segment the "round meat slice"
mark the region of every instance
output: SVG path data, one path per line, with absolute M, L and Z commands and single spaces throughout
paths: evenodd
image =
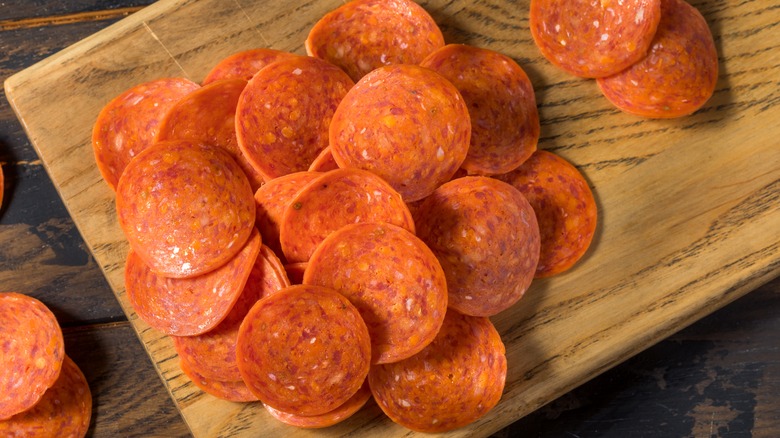
M 499 402 L 505 385 L 507 369 L 505 347 L 498 333 L 488 318 L 467 316 L 449 309 L 440 331 L 432 343 L 418 354 L 400 362 L 372 366 L 369 376 L 370 389 L 379 407 L 395 422 L 409 429 L 429 433 L 446 432 L 469 424 L 483 416 Z
M 323 59 L 343 69 L 355 82 L 374 69 L 391 64 L 418 64 L 429 54 L 444 45 L 444 39 L 441 31 L 435 21 L 421 6 L 410 0 L 355 0 L 341 6 L 322 17 L 311 30 L 305 42 L 307 54 Z
M 77 438 L 86 436 L 89 427 L 92 411 L 92 397 L 88 383 L 78 366 L 69 357 L 64 356 L 61 371 L 56 381 L 43 395 L 33 407 L 6 420 L 0 420 L 0 436 L 9 437 L 70 437 Z
M 449 306 L 465 314 L 476 316 L 492 316 L 510 307 L 522 297 L 532 281 L 539 258 L 540 246 L 539 227 L 532 207 L 523 195 L 509 184 L 492 178 L 471 176 L 457 179 L 441 186 L 418 207 L 415 214 L 418 235 L 430 248 L 439 260 L 446 275 L 449 294 Z
M 292 284 L 302 284 L 305 271 L 308 266 L 308 262 L 299 262 L 297 263 L 292 263 L 284 265 L 285 270 Z
M 461 167 L 471 174 L 491 175 L 508 172 L 516 168 L 535 151 L 540 133 L 540 123 L 532 84 L 523 69 L 513 59 L 494 51 L 465 45 L 451 44 L 440 49 L 428 56 L 420 65 L 432 69 L 453 83 L 467 104 L 471 120 L 471 139 L 467 156 Z
M 535 278 L 548 277 L 567 270 L 579 260 L 590 246 L 597 225 L 597 207 L 592 192 L 582 174 L 572 165 L 561 157 L 550 152 L 540 150 L 535 153 L 515 171 L 496 177 L 514 186 L 523 194 L 532 206 L 536 216 L 541 238 L 539 261 L 536 270 Z
M 242 292 L 226 317 L 213 329 L 200 335 L 190 336 L 172 336 L 175 348 L 182 363 L 186 363 L 189 369 L 206 379 L 221 381 L 240 381 L 241 377 L 236 360 L 236 344 L 239 326 L 252 306 L 263 297 L 268 296 L 290 285 L 280 261 L 267 246 L 262 245 Z
M 367 380 L 356 393 L 345 403 L 333 410 L 324 414 L 313 416 L 301 416 L 280 411 L 268 405 L 264 405 L 267 411 L 276 419 L 286 424 L 302 428 L 322 428 L 332 426 L 345 420 L 361 409 L 371 397 L 371 393 Z
M 110 101 L 100 112 L 92 131 L 92 143 L 98 170 L 111 188 L 115 189 L 125 168 L 132 159 L 152 144 L 157 134 L 159 124 L 167 112 L 176 102 L 200 86 L 185 78 L 163 78 L 140 84 L 124 92 Z
M 0 420 L 7 419 L 34 406 L 55 382 L 60 374 L 64 356 L 64 342 L 62 332 L 56 318 L 45 305 L 33 297 L 13 292 L 0 293 L 0 371 Z
M 661 21 L 647 56 L 629 68 L 612 76 L 601 78 L 597 81 L 600 89 L 610 102 L 623 111 L 640 116 L 655 118 L 671 118 L 689 115 L 703 106 L 713 94 L 718 79 L 718 57 L 712 34 L 705 20 L 698 10 L 683 0 L 661 0 Z
M 195 276 L 206 273 L 223 265 L 241 250 L 254 228 L 256 209 L 252 191 L 244 172 L 225 150 L 216 146 L 198 144 L 183 140 L 159 142 L 142 152 L 127 167 L 117 187 L 116 206 L 119 222 L 131 247 L 150 269 L 161 275 L 178 278 Z
M 242 380 L 234 381 L 230 381 L 208 378 L 203 376 L 190 368 L 189 364 L 182 361 L 180 367 L 183 373 L 199 388 L 205 392 L 223 400 L 234 402 L 249 402 L 258 401 L 258 398 L 253 394 Z
M 467 106 L 457 89 L 444 77 L 428 69 L 411 65 L 395 65 L 380 68 L 363 77 L 349 92 L 337 109 L 330 126 L 330 143 L 335 161 L 340 168 L 354 167 L 372 171 L 384 179 L 409 202 L 424 198 L 440 185 L 450 180 L 464 161 L 469 147 L 471 125 Z
M 238 147 L 235 130 L 235 115 L 238 99 L 247 83 L 244 79 L 226 79 L 211 83 L 185 96 L 167 112 L 160 125 L 156 141 L 183 140 L 219 146 L 229 152 L 231 156 L 242 168 L 249 180 L 253 191 L 263 184 L 263 178 L 252 166 L 243 155 Z
M 660 0 L 531 0 L 529 19 L 531 34 L 542 55 L 554 65 L 575 76 L 590 78 L 604 77 L 617 73 L 642 59 L 649 48 L 661 17 Z
M 311 163 L 328 144 L 328 126 L 339 103 L 354 83 L 345 73 L 338 68 L 320 59 L 309 57 L 295 57 L 270 64 L 257 73 L 249 82 L 239 100 L 236 116 L 236 128 L 239 147 L 256 170 L 268 181 L 290 173 L 307 170 Z
M 319 285 L 335 289 L 348 298 L 358 308 L 371 336 L 372 364 L 395 362 L 416 354 L 432 341 L 439 330 L 447 308 L 447 281 L 441 266 L 434 255 L 421 240 L 405 229 L 393 225 L 380 223 L 363 223 L 344 226 L 324 240 L 312 257 L 304 275 L 303 283 Z
M 334 159 L 331 150 L 330 146 L 328 146 L 319 154 L 311 164 L 308 170 L 312 172 L 325 172 L 339 168 Z
M 370 344 L 368 331 L 356 308 L 343 296 L 329 288 L 307 285 L 294 285 L 258 301 L 247 315 L 239 330 L 237 350 L 239 369 L 244 381 L 252 392 L 264 403 L 276 409 L 293 414 L 307 416 L 320 415 L 336 409 L 354 395 L 363 383 L 370 367 Z
M 358 169 L 339 169 L 322 174 L 297 193 L 285 210 L 280 229 L 280 240 L 282 249 L 289 263 L 306 262 L 319 244 L 331 233 L 345 225 L 360 222 L 381 222 L 393 224 L 414 232 L 414 221 L 408 208 L 399 194 L 388 184 L 373 173 Z
M 241 79 L 248 81 L 260 70 L 267 65 L 280 60 L 288 59 L 298 56 L 291 53 L 281 51 L 267 48 L 257 48 L 239 52 L 231 55 L 223 59 L 213 67 L 211 71 L 207 74 L 202 83 L 203 86 L 216 81 L 226 79 Z
M 192 336 L 202 334 L 216 327 L 229 313 L 241 294 L 260 251 L 261 243 L 259 233 L 253 231 L 252 237 L 238 254 L 227 263 L 215 270 L 197 277 L 185 278 L 167 278 L 154 273 L 133 250 L 129 252 L 125 268 L 125 287 L 128 298 L 138 316 L 152 327 L 168 335 L 183 336 Z
M 321 174 L 317 172 L 295 172 L 272 180 L 262 186 L 256 191 L 254 196 L 256 204 L 256 225 L 262 236 L 265 244 L 269 246 L 280 258 L 284 258 L 279 238 L 281 224 L 283 220 L 285 210 L 297 193 Z

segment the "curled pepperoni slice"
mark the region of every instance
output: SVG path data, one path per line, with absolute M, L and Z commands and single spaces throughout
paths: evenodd
M 248 81 L 260 70 L 267 65 L 279 60 L 294 58 L 296 55 L 290 53 L 272 49 L 264 48 L 257 48 L 235 53 L 219 61 L 206 76 L 202 83 L 203 86 L 216 81 L 226 79 L 241 79 Z
M 466 425 L 483 416 L 499 402 L 506 381 L 507 365 L 504 345 L 498 333 L 488 318 L 467 316 L 448 310 L 440 331 L 432 343 L 418 354 L 399 362 L 372 366 L 369 376 L 369 382 L 372 393 L 378 405 L 394 422 L 415 431 L 432 433 L 449 431 Z
M 634 64 L 645 56 L 658 26 L 661 15 L 660 8 L 660 0 L 532 0 L 530 7 L 530 28 L 533 39 L 543 55 L 553 64 L 574 76 L 594 78 L 612 75 Z
M 322 428 L 331 426 L 345 420 L 361 409 L 371 397 L 371 393 L 367 380 L 356 393 L 346 402 L 335 409 L 324 414 L 313 416 L 301 416 L 280 411 L 268 405 L 264 405 L 267 411 L 276 419 L 286 424 L 302 428 Z
M 328 144 L 328 127 L 336 107 L 350 88 L 354 85 L 352 80 L 340 69 L 320 59 L 308 57 L 295 57 L 270 64 L 257 73 L 249 82 L 239 100 L 236 116 L 236 127 L 239 146 L 244 154 L 266 181 L 290 173 L 307 170 L 311 163 Z
M 356 308 L 343 296 L 329 288 L 307 285 L 294 285 L 258 301 L 247 315 L 239 330 L 237 350 L 239 369 L 244 381 L 252 392 L 264 403 L 276 409 L 296 415 L 313 416 L 329 412 L 346 402 L 363 384 L 370 365 L 370 344 L 368 331 Z
M 345 4 L 327 14 L 318 21 L 310 32 L 305 42 L 307 54 L 326 60 L 346 71 L 353 80 L 357 81 L 371 71 L 382 66 L 392 64 L 418 64 L 429 54 L 444 45 L 444 39 L 440 29 L 433 19 L 421 6 L 410 0 L 355 0 Z
M 577 169 L 563 158 L 550 152 L 541 150 L 536 152 L 515 171 L 497 177 L 518 189 L 526 198 L 534 210 L 540 230 L 541 243 L 539 260 L 536 270 L 535 278 L 548 277 L 567 270 L 579 260 L 590 246 L 597 225 L 597 207 L 592 193 L 585 179 Z
M 439 260 L 446 275 L 449 295 L 449 306 L 465 314 L 477 316 L 492 316 L 508 308 L 520 299 L 530 285 L 535 273 L 540 251 L 540 237 L 536 217 L 530 204 L 520 192 L 509 184 L 492 178 L 472 176 L 456 179 L 441 186 L 418 207 L 415 214 L 418 235 L 430 248 Z
M 338 166 L 333 158 L 330 145 L 328 146 L 316 157 L 309 167 L 309 171 L 318 172 L 326 172 L 330 170 L 338 169 Z
M 714 93 L 718 75 L 718 56 L 711 32 L 705 20 L 696 8 L 682 0 L 661 0 L 661 21 L 647 56 L 629 68 L 612 76 L 601 78 L 597 81 L 600 89 L 610 102 L 623 111 L 640 116 L 656 118 L 669 118 L 685 116 L 701 108 Z
M 540 133 L 540 124 L 533 87 L 524 70 L 511 58 L 491 50 L 451 43 L 428 56 L 420 65 L 434 70 L 449 80 L 459 91 L 468 106 L 471 122 L 471 138 L 467 156 L 461 167 L 471 174 L 491 175 L 508 172 L 516 168 L 535 151 Z
M 371 171 L 383 178 L 409 202 L 422 199 L 453 176 L 466 158 L 471 131 L 468 109 L 457 89 L 444 77 L 428 69 L 411 65 L 394 65 L 380 68 L 363 77 L 349 92 L 337 109 L 330 126 L 330 143 L 335 161 L 341 168 L 354 167 Z
M 223 400 L 235 402 L 249 402 L 258 401 L 258 398 L 250 391 L 245 383 L 241 380 L 235 381 L 223 380 L 208 378 L 191 369 L 188 363 L 181 361 L 180 366 L 183 373 L 198 387 L 205 392 Z
M 166 334 L 180 336 L 191 336 L 204 333 L 214 328 L 226 317 L 244 289 L 246 283 L 261 247 L 260 235 L 254 230 L 252 236 L 244 247 L 233 259 L 219 268 L 199 276 L 186 278 L 169 278 L 155 274 L 133 250 L 129 252 L 125 268 L 125 286 L 129 301 L 140 318 L 154 328 Z
M 64 350 L 64 342 L 62 332 L 56 318 L 45 305 L 33 297 L 13 292 L 0 293 L 0 358 L 2 358 L 0 371 L 0 420 L 7 419 L 34 406 L 51 386 L 55 384 L 63 366 Z
M 404 359 L 418 352 L 433 340 L 441 325 L 447 306 L 447 280 L 440 264 L 429 248 L 409 231 L 393 225 L 381 223 L 363 223 L 345 226 L 325 239 L 312 257 L 304 274 L 303 284 L 317 284 L 335 289 L 348 298 L 358 308 L 371 336 L 372 363 L 388 363 Z
M 92 131 L 92 143 L 96 161 L 100 173 L 111 188 L 115 189 L 125 168 L 134 157 L 152 144 L 157 134 L 159 124 L 169 109 L 180 99 L 198 88 L 198 84 L 183 78 L 163 78 L 140 84 L 124 92 L 110 101 L 100 112 Z
M 116 204 L 119 222 L 132 249 L 153 271 L 161 275 L 178 278 L 196 276 L 211 271 L 224 264 L 240 251 L 254 228 L 256 209 L 252 190 L 244 173 L 226 151 L 219 147 L 192 143 L 184 139 L 157 143 L 139 154 L 127 167 L 117 187 Z

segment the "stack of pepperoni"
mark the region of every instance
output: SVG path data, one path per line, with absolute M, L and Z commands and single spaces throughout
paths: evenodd
M 92 400 L 88 384 L 80 369 L 65 353 L 62 331 L 55 317 L 45 305 L 36 299 L 26 295 L 15 293 L 0 293 L 0 436 L 65 437 L 77 438 L 86 436 L 91 418 Z
M 684 0 L 593 0 L 532 0 L 530 8 L 530 26 L 533 38 L 543 55 L 554 65 L 573 75 L 586 78 L 596 78 L 599 88 L 610 102 L 627 113 L 654 118 L 671 118 L 689 115 L 702 107 L 714 92 L 718 74 L 718 58 L 711 31 L 700 12 Z
M 349 417 L 372 397 L 392 420 L 412 430 L 441 433 L 476 421 L 499 402 L 508 370 L 503 342 L 488 317 L 508 309 L 522 297 L 534 277 L 554 275 L 571 267 L 587 250 L 596 227 L 595 201 L 582 175 L 562 158 L 537 149 L 539 121 L 533 87 L 520 65 L 500 53 L 463 45 L 445 45 L 441 31 L 427 12 L 410 0 L 354 0 L 327 14 L 312 29 L 306 42 L 307 57 L 262 48 L 241 52 L 219 62 L 200 85 L 184 79 L 162 79 L 135 86 L 105 105 L 93 129 L 94 154 L 103 177 L 116 192 L 117 217 L 130 245 L 125 274 L 126 293 L 140 319 L 172 337 L 184 372 L 204 391 L 231 402 L 261 401 L 271 415 L 286 423 L 307 428 L 326 427 Z

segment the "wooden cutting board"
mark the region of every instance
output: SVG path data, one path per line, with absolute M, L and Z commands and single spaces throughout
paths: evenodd
M 511 56 L 528 72 L 536 90 L 542 124 L 541 148 L 554 151 L 577 165 L 590 181 L 600 209 L 598 230 L 589 253 L 573 270 L 548 280 L 537 280 L 519 304 L 493 318 L 507 347 L 509 374 L 502 402 L 485 417 L 465 428 L 452 432 L 453 436 L 486 436 L 752 289 L 780 273 L 780 84 L 779 9 L 772 2 L 694 1 L 711 26 L 720 58 L 720 77 L 714 97 L 696 115 L 674 120 L 647 120 L 618 112 L 601 96 L 594 81 L 570 77 L 551 66 L 535 48 L 528 29 L 529 0 L 433 0 L 423 4 L 442 27 L 447 41 L 489 48 Z M 260 405 L 223 402 L 201 392 L 180 372 L 171 341 L 142 322 L 130 307 L 123 288 L 123 266 L 128 247 L 117 224 L 113 194 L 95 168 L 89 130 L 102 106 L 117 94 L 141 82 L 165 76 L 184 76 L 198 82 L 219 59 L 242 49 L 268 47 L 304 54 L 303 41 L 316 19 L 342 3 L 337 0 L 277 0 L 251 2 L 247 0 L 163 0 L 9 78 L 5 84 L 7 95 L 75 221 L 189 426 L 196 436 L 344 435 L 349 433 L 388 436 L 409 435 L 409 431 L 388 421 L 374 403 L 343 424 L 321 431 L 296 430 L 271 419 Z

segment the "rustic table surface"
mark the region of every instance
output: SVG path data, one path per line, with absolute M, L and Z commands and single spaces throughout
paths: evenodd
M 778 436 L 780 432 L 780 279 L 775 279 L 731 304 L 621 364 L 494 435 L 500 437 L 518 436 L 571 437 L 602 436 Z M 90 384 L 94 402 L 90 436 L 189 436 L 189 431 L 71 219 L 23 129 L 4 97 L 0 101 L 0 162 L 5 179 L 5 191 L 0 216 L 0 290 L 21 292 L 39 298 L 53 310 L 64 330 L 67 352 L 82 369 Z M 152 1 L 50 0 L 0 2 L 0 79 L 4 79 L 146 6 Z

